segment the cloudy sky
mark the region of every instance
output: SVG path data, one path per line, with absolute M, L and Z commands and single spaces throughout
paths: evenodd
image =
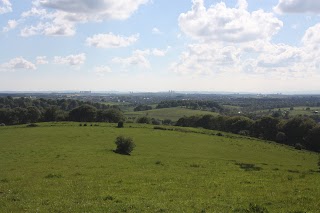
M 181 0 L 6 0 L 0 0 L 0 91 L 77 90 L 108 91 L 112 90 L 125 91 L 198 91 L 261 92 L 265 93 L 276 92 L 305 92 L 320 91 L 320 1 L 310 0 Z

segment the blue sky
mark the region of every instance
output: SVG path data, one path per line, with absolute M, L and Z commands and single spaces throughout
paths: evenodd
M 109 91 L 113 90 L 122 91 L 197 91 L 260 92 L 264 93 L 283 92 L 305 92 L 320 91 L 320 2 L 311 0 L 233 0 L 227 1 L 205 0 L 185 0 L 181 1 L 163 0 L 40 0 L 31 1 L 0 0 L 0 91 L 75 90 Z

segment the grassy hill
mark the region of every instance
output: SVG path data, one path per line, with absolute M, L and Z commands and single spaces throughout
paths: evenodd
M 125 116 L 129 118 L 131 117 L 135 117 L 136 118 L 142 116 L 149 116 L 149 117 L 158 119 L 162 120 L 167 119 L 171 119 L 172 121 L 176 121 L 180 118 L 184 116 L 188 116 L 201 115 L 207 114 L 218 115 L 218 113 L 207 111 L 195 110 L 178 107 L 174 108 L 170 108 L 156 109 L 146 111 L 130 112 L 125 112 Z
M 155 130 L 151 125 L 126 124 L 124 129 L 115 128 L 116 124 L 99 124 L 99 126 L 80 126 L 76 123 L 47 123 L 34 128 L 28 128 L 24 126 L 0 127 L 0 212 L 258 212 L 252 210 L 265 208 L 270 212 L 317 212 L 320 208 L 320 174 L 317 167 L 318 156 L 314 153 L 296 150 L 272 143 L 225 133 L 224 136 L 217 136 L 214 131 L 188 128 L 180 128 L 176 131 Z M 130 157 L 114 153 L 114 140 L 119 135 L 132 136 L 137 146 Z

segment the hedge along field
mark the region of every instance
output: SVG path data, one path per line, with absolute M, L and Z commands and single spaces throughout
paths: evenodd
M 320 208 L 320 174 L 317 167 L 318 155 L 310 152 L 299 151 L 283 146 L 225 133 L 221 136 L 175 131 L 156 130 L 150 125 L 126 124 L 124 129 L 115 128 L 115 124 L 99 124 L 99 126 L 81 126 L 77 123 L 47 123 L 34 128 L 28 128 L 24 126 L 0 127 L 0 212 L 251 212 L 257 209 L 273 212 L 317 212 Z M 132 137 L 136 146 L 130 156 L 116 154 L 114 141 L 119 134 Z M 203 131 L 186 127 L 186 131 Z M 205 131 L 205 133 L 217 133 L 210 131 Z
M 147 116 L 151 118 L 154 118 L 162 120 L 169 119 L 173 121 L 178 121 L 181 117 L 185 116 L 189 116 L 204 115 L 208 114 L 216 116 L 220 114 L 219 113 L 207 111 L 196 110 L 178 107 L 174 107 L 176 108 L 170 108 L 156 109 L 144 111 L 130 112 L 125 112 L 125 116 L 131 118 L 129 117 L 134 117 Z

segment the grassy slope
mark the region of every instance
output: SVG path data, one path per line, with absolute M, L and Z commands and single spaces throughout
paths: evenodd
M 172 108 L 156 109 L 146 111 L 132 112 L 127 112 L 124 114 L 128 117 L 135 117 L 144 116 L 146 115 L 150 117 L 155 118 L 162 120 L 167 119 L 171 119 L 172 121 L 176 121 L 180 118 L 184 116 L 188 116 L 201 115 L 207 114 L 218 115 L 218 113 L 211 112 L 207 111 L 195 110 L 177 107 L 176 108 Z
M 271 212 L 288 212 L 301 210 L 316 213 L 320 208 L 320 174 L 309 170 L 316 170 L 317 154 L 294 150 L 284 146 L 249 139 L 212 136 L 203 134 L 156 130 L 149 126 L 140 126 L 131 124 L 131 128 L 118 129 L 111 126 L 87 127 L 80 127 L 76 124 L 41 124 L 41 127 L 34 128 L 16 127 L 0 127 L 0 212 L 99 212 L 155 212 L 159 211 L 176 212 L 200 212 L 204 209 L 208 212 L 231 212 L 237 208 L 244 208 L 253 203 L 266 207 Z M 132 136 L 137 145 L 131 156 L 124 156 L 113 153 L 115 137 L 121 134 Z M 259 171 L 245 171 L 235 163 L 251 163 L 263 169 Z

